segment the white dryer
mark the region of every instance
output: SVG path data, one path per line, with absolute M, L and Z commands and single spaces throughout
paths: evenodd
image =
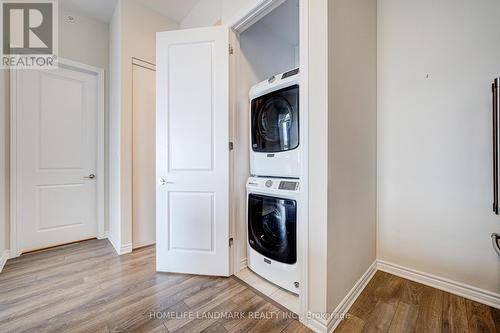
M 251 109 L 250 116 L 251 150 L 250 154 L 251 174 L 257 176 L 299 178 L 301 161 L 299 107 L 299 89 L 300 79 L 299 68 L 277 75 L 252 87 L 250 93 Z
M 273 283 L 291 292 L 298 294 L 299 290 L 300 272 L 299 267 L 297 234 L 300 191 L 300 180 L 269 178 L 263 178 L 251 177 L 247 183 L 247 228 L 248 232 L 247 255 L 248 267 L 254 272 Z

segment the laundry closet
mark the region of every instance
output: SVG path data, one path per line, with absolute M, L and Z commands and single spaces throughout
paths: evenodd
M 158 183 L 156 191 L 156 235 L 157 271 L 224 276 L 234 275 L 295 313 L 299 313 L 299 301 L 302 271 L 301 260 L 304 256 L 300 246 L 301 228 L 305 228 L 303 198 L 304 139 L 306 135 L 306 126 L 301 127 L 305 110 L 300 110 L 303 89 L 300 65 L 299 0 L 273 1 L 258 15 L 234 28 L 221 26 L 162 32 L 157 35 L 157 89 L 156 168 Z
M 300 268 L 300 258 L 298 248 L 298 226 L 299 220 L 302 161 L 301 129 L 299 104 L 300 98 L 300 75 L 299 0 L 288 0 L 283 3 L 235 36 L 234 82 L 236 86 L 232 137 L 235 143 L 233 190 L 235 201 L 234 218 L 238 243 L 237 251 L 240 259 L 240 271 L 235 270 L 235 275 L 241 279 L 295 313 L 299 312 Z

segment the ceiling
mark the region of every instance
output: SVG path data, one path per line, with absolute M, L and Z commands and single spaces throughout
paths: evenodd
M 109 23 L 113 14 L 114 10 L 117 0 L 84 0 L 86 1 L 78 0 L 59 0 L 59 5 L 71 11 L 74 11 L 103 22 Z
M 182 21 L 192 9 L 200 0 L 136 0 L 136 1 L 168 18 L 178 22 Z
M 117 1 L 118 0 L 59 0 L 60 5 L 66 9 L 80 13 L 103 22 L 109 23 L 113 14 Z M 164 16 L 177 22 L 180 22 L 198 2 L 200 0 L 134 0 L 137 2 L 150 9 L 155 11 Z

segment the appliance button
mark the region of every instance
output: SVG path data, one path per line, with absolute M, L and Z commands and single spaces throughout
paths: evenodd
M 265 185 L 268 189 L 269 188 L 273 186 L 273 182 L 272 180 L 267 180 L 269 181 L 266 181 Z

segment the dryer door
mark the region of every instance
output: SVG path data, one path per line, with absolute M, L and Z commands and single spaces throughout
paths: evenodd
M 268 94 L 257 98 L 252 101 L 251 111 L 252 133 L 252 147 L 254 152 L 271 153 L 283 152 L 296 149 L 299 145 L 299 86 L 295 85 Z
M 250 246 L 256 251 L 270 259 L 287 264 L 295 264 L 297 260 L 297 246 L 296 227 L 297 205 L 296 201 L 292 200 L 271 197 L 254 194 L 250 194 L 248 205 L 248 234 Z

